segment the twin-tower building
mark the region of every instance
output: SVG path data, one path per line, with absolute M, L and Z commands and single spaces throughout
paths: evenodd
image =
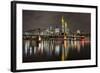
M 65 20 L 63 16 L 62 17 L 61 21 L 62 25 L 62 33 L 64 33 L 64 35 L 65 35 L 69 33 L 68 22 L 66 21 Z

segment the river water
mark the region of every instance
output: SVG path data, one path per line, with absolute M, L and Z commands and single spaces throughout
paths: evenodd
M 69 39 L 65 40 L 51 39 L 45 39 L 43 40 L 39 39 L 42 41 L 30 40 L 32 41 L 28 40 L 23 40 L 23 63 L 30 62 L 40 62 L 55 61 L 62 61 L 77 60 L 84 60 L 91 59 L 91 49 L 90 40 L 85 39 L 79 40 L 67 40 Z

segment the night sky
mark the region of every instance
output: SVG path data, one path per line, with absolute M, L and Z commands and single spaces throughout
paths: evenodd
M 65 22 L 66 20 L 68 24 L 68 28 L 69 28 L 71 32 L 74 32 L 79 29 L 81 32 L 86 33 L 90 33 L 91 27 L 91 14 L 89 13 L 76 13 L 72 12 L 74 13 L 68 12 L 58 12 L 44 11 L 35 11 L 31 10 L 33 11 L 27 10 L 23 10 L 23 31 L 33 30 L 39 28 L 44 29 L 50 27 L 48 26 L 52 26 L 56 27 L 61 28 L 61 19 L 63 15 Z

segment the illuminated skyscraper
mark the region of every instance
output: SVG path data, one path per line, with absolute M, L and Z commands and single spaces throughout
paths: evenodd
M 65 22 L 65 26 L 64 30 L 65 28 L 65 33 L 68 34 L 69 34 L 69 31 L 68 24 L 69 23 Z
M 68 24 L 68 22 L 64 20 L 64 19 L 63 15 L 61 20 L 62 24 L 62 33 L 67 34 L 69 33 Z
M 64 27 L 65 27 L 63 15 L 61 20 L 62 24 L 62 33 L 64 33 Z

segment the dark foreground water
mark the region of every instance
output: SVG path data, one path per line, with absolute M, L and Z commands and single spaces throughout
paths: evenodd
M 88 40 L 65 40 L 61 41 L 57 40 L 43 40 L 39 42 L 34 41 L 24 40 L 23 49 L 23 60 L 24 64 L 26 62 L 40 62 L 55 61 L 62 61 L 66 60 L 64 61 L 71 60 L 82 60 L 91 59 L 91 52 L 90 41 Z

